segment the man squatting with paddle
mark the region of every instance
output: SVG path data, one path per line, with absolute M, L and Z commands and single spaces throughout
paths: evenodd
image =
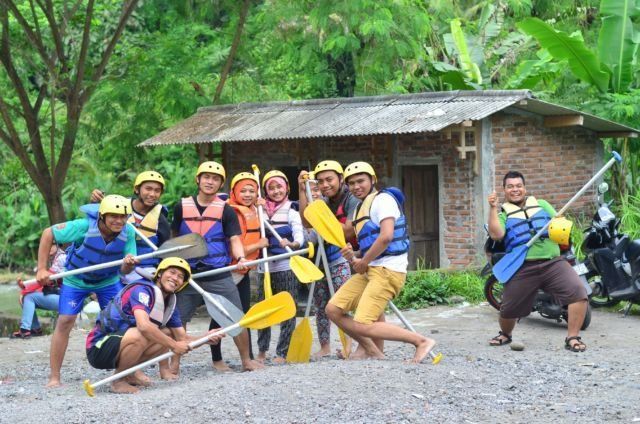
M 493 346 L 499 346 L 511 343 L 513 330 L 517 319 L 529 315 L 538 289 L 542 289 L 554 297 L 557 302 L 568 306 L 568 333 L 565 339 L 565 348 L 574 352 L 582 352 L 586 350 L 586 346 L 578 335 L 586 314 L 588 297 L 584 286 L 568 262 L 561 257 L 558 244 L 550 240 L 546 230 L 542 237 L 533 243 L 527 252 L 525 262 L 504 286 L 499 319 L 500 332 L 488 342 Z M 546 201 L 526 195 L 525 178 L 520 172 L 510 171 L 503 178 L 505 200 L 499 213 L 497 192 L 493 192 L 488 198 L 490 209 L 488 225 L 490 237 L 496 241 L 503 241 L 507 254 L 516 247 L 526 244 L 555 214 L 553 207 Z
M 409 243 L 404 215 L 399 202 L 391 190 L 383 190 L 379 192 L 375 189 L 376 175 L 371 165 L 365 162 L 354 162 L 344 169 L 344 178 L 352 194 L 362 201 L 356 212 L 353 222 L 360 249 L 357 255 L 349 243 L 340 252 L 351 263 L 356 274 L 351 277 L 330 300 L 326 308 L 327 316 L 339 327 L 359 343 L 358 350 L 348 359 L 385 358 L 378 346 L 380 340 L 400 341 L 414 345 L 416 350 L 411 362 L 420 363 L 428 354 L 435 344 L 434 340 L 392 324 L 378 321 L 389 301 L 399 294 L 404 284 L 407 272 Z M 353 318 L 346 313 L 356 310 Z
M 201 338 L 186 335 L 176 305 L 176 292 L 188 284 L 191 273 L 190 267 L 185 260 L 177 257 L 170 257 L 161 261 L 151 281 L 141 277 L 124 287 L 99 314 L 95 326 L 86 338 L 86 350 L 89 363 L 96 369 L 115 369 L 116 374 L 171 350 L 177 355 L 183 355 L 191 350 L 189 342 Z M 110 384 L 114 393 L 135 393 L 140 390 L 134 386 L 149 386 L 152 382 L 147 376 L 134 374 L 115 381 Z M 164 360 L 158 368 L 162 379 L 173 380 L 177 378 Z M 222 335 L 211 336 L 210 344 L 218 344 Z

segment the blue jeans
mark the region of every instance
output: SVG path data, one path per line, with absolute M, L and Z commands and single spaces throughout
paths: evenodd
M 41 292 L 33 292 L 24 296 L 23 301 L 23 307 L 20 328 L 27 330 L 36 330 L 41 327 L 36 314 L 36 308 L 54 311 L 58 311 L 59 294 L 48 294 L 46 295 Z

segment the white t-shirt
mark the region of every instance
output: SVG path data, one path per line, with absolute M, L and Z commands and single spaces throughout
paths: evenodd
M 392 195 L 383 192 L 378 194 L 374 199 L 372 203 L 369 215 L 373 223 L 379 226 L 381 221 L 387 218 L 393 218 L 397 220 L 402 214 L 395 199 Z M 370 262 L 369 266 L 381 266 L 400 273 L 406 273 L 408 265 L 408 253 L 404 253 L 400 255 L 384 256 L 376 259 Z

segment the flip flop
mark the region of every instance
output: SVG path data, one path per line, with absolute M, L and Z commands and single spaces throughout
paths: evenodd
M 491 346 L 501 346 L 506 345 L 512 342 L 512 336 L 506 334 L 501 331 L 500 330 L 498 335 L 492 338 L 489 344 Z M 495 341 L 498 343 L 491 343 L 491 341 Z

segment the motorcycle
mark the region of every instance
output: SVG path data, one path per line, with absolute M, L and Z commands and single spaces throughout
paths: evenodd
M 607 183 L 602 183 L 598 188 L 598 194 L 597 199 L 598 209 L 594 216 L 590 227 L 586 229 L 582 248 L 587 257 L 588 273 L 587 277 L 593 290 L 593 295 L 589 302 L 595 307 L 614 306 L 623 301 L 627 300 L 628 304 L 625 309 L 625 316 L 627 316 L 633 304 L 640 304 L 640 240 L 631 240 L 629 236 L 619 231 L 620 221 L 610 209 L 612 201 L 606 203 L 603 198 L 608 189 Z
M 481 272 L 481 277 L 486 278 L 484 289 L 484 295 L 490 305 L 499 311 L 501 304 L 503 285 L 497 280 L 492 271 L 492 267 L 506 254 L 503 242 L 497 242 L 488 237 L 484 247 L 485 254 L 489 260 Z M 542 317 L 553 320 L 559 323 L 563 321 L 568 322 L 568 310 L 567 305 L 561 305 L 555 302 L 554 298 L 542 290 L 538 290 L 531 312 L 538 312 Z M 561 254 L 572 266 L 583 282 L 589 295 L 592 291 L 588 283 L 587 277 L 589 270 L 585 263 L 581 262 L 575 255 L 571 246 L 561 246 Z M 584 320 L 582 325 L 581 330 L 587 329 L 590 324 L 591 318 L 591 305 L 588 305 Z M 488 226 L 485 224 L 485 229 L 488 235 Z

